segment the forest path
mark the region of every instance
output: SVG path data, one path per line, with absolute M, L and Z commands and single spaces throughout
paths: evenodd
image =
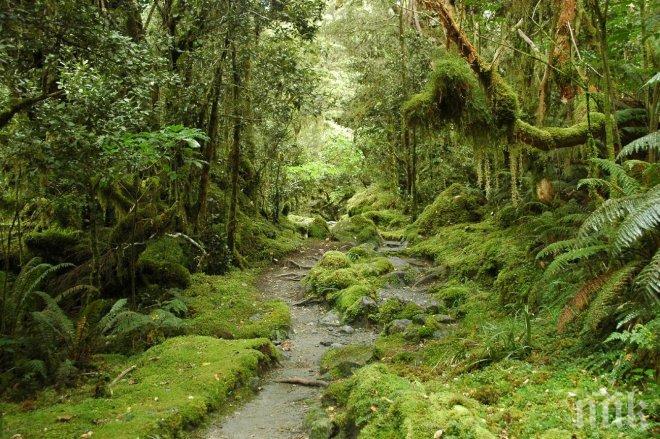
M 326 251 L 336 248 L 338 243 L 322 242 L 307 246 L 277 264 L 266 269 L 259 278 L 258 286 L 265 299 L 282 299 L 290 306 L 292 319 L 290 337 L 280 345 L 285 356 L 279 366 L 265 376 L 256 396 L 227 417 L 212 423 L 202 436 L 207 439 L 307 439 L 303 423 L 310 405 L 316 402 L 322 393 L 322 388 L 280 383 L 282 379 L 299 378 L 315 380 L 320 378 L 319 363 L 326 349 L 353 344 L 373 344 L 378 335 L 371 328 L 343 326 L 335 312 L 320 304 L 308 303 L 302 306 L 298 303 L 304 299 L 305 293 L 301 280 Z M 430 263 L 418 259 L 398 256 L 406 247 L 406 242 L 386 241 L 377 249 L 380 254 L 389 258 L 395 268 L 391 282 L 379 290 L 379 302 L 393 297 L 408 302 L 413 302 L 424 308 L 433 305 L 433 301 L 427 293 L 425 286 L 413 284 L 423 280 L 429 271 Z
M 284 261 L 265 270 L 260 277 L 258 285 L 265 299 L 282 299 L 290 306 L 292 319 L 290 339 L 282 343 L 281 347 L 284 352 L 284 358 L 279 366 L 265 376 L 256 396 L 229 416 L 210 426 L 203 436 L 209 439 L 298 439 L 306 438 L 303 425 L 309 404 L 314 402 L 321 394 L 323 389 L 277 382 L 283 379 L 292 378 L 319 379 L 319 363 L 324 352 L 332 346 L 352 344 L 369 344 L 374 342 L 376 334 L 368 329 L 345 327 L 335 318 L 335 314 L 319 304 L 295 305 L 304 298 L 304 291 L 300 281 L 326 250 L 331 250 L 334 244 L 325 242 L 306 247 L 291 255 Z

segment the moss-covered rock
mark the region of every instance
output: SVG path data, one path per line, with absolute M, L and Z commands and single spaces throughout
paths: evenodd
M 447 392 L 428 393 L 422 385 L 412 383 L 406 379 L 395 374 L 382 364 L 374 364 L 362 368 L 343 384 L 344 408 L 347 418 L 345 429 L 353 428 L 358 431 L 357 438 L 374 439 L 395 438 L 426 439 L 436 437 L 442 429 L 443 437 L 490 439 L 497 437 L 490 432 L 484 419 L 482 406 L 476 401 L 461 395 Z
M 330 231 L 327 222 L 321 217 L 317 215 L 310 224 L 308 228 L 308 235 L 310 238 L 321 239 L 325 239 L 330 235 Z
M 351 261 L 347 255 L 339 251 L 332 250 L 323 254 L 322 259 L 318 262 L 317 267 L 332 269 L 347 268 L 351 266 Z
M 376 252 L 373 245 L 374 244 L 365 243 L 357 246 L 353 247 L 347 252 L 347 256 L 351 261 L 355 262 L 364 259 L 372 258 L 376 256 Z
M 331 230 L 331 234 L 334 239 L 340 241 L 353 241 L 359 243 L 369 243 L 380 244 L 381 239 L 376 226 L 373 221 L 362 215 L 357 215 L 349 217 L 343 217 Z
M 341 348 L 329 349 L 323 356 L 320 363 L 320 373 L 326 374 L 335 379 L 349 376 L 356 370 L 374 360 L 375 356 L 375 348 L 371 345 L 350 345 Z
M 389 209 L 391 210 L 378 210 L 368 211 L 363 214 L 365 217 L 373 221 L 377 226 L 390 229 L 403 227 L 408 224 L 409 218 L 399 211 Z
M 137 266 L 138 272 L 142 280 L 147 284 L 156 284 L 166 287 L 171 287 L 186 288 L 190 283 L 190 273 L 187 267 L 190 263 L 184 252 L 183 248 L 177 238 L 166 236 L 149 242 L 146 248 L 140 255 L 137 262 Z
M 422 235 L 430 236 L 438 232 L 440 228 L 448 225 L 478 221 L 480 219 L 479 208 L 481 204 L 480 196 L 457 183 L 452 185 L 437 196 L 433 203 L 427 206 L 420 215 L 415 224 Z
M 402 210 L 403 203 L 400 197 L 395 193 L 377 184 L 373 184 L 367 188 L 357 192 L 347 201 L 346 206 L 349 217 L 370 211 L 393 210 Z

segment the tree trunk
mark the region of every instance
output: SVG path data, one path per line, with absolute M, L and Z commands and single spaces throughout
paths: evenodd
M 227 226 L 227 243 L 229 254 L 233 256 L 236 248 L 235 243 L 237 224 L 237 214 L 238 192 L 239 177 L 240 157 L 241 153 L 240 146 L 242 123 L 239 107 L 241 80 L 236 58 L 236 47 L 233 42 L 231 45 L 231 56 L 233 87 L 233 99 L 234 115 L 232 142 L 230 157 L 231 181 L 231 195 Z

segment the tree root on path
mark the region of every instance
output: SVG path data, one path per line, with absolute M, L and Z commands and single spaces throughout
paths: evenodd
M 293 260 L 289 259 L 285 261 L 288 264 L 296 268 L 303 269 L 309 269 L 313 268 L 313 265 L 304 265 Z
M 303 386 L 316 387 L 326 387 L 330 384 L 328 382 L 321 380 L 304 378 L 300 377 L 293 377 L 289 378 L 284 378 L 275 380 L 275 382 L 280 383 L 299 385 Z

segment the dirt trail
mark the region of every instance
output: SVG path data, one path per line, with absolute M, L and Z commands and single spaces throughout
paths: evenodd
M 258 286 L 265 299 L 279 298 L 287 302 L 291 308 L 292 324 L 290 339 L 281 344 L 285 357 L 280 366 L 265 376 L 257 395 L 235 412 L 211 425 L 202 436 L 207 439 L 303 439 L 307 437 L 303 425 L 309 406 L 319 398 L 322 392 L 320 388 L 281 383 L 277 380 L 295 377 L 310 379 L 319 379 L 319 362 L 326 349 L 351 344 L 373 344 L 377 335 L 371 329 L 342 325 L 334 312 L 318 304 L 295 305 L 304 298 L 304 291 L 300 281 L 327 250 L 332 249 L 331 244 L 323 243 L 314 247 L 304 248 L 280 263 L 267 269 L 260 278 Z M 405 258 L 397 256 L 407 245 L 397 241 L 386 241 L 377 251 L 383 255 L 387 256 L 395 267 L 394 277 L 402 279 L 406 273 L 413 269 L 413 277 L 418 278 L 427 271 L 429 264 L 414 258 Z M 379 291 L 380 301 L 392 297 L 414 302 L 423 307 L 430 305 L 431 301 L 424 288 L 408 286 L 399 282 L 392 282 Z
M 280 366 L 265 376 L 259 392 L 254 398 L 217 424 L 212 425 L 203 436 L 209 439 L 284 439 L 305 438 L 303 423 L 310 403 L 321 395 L 320 388 L 280 383 L 276 380 L 294 377 L 319 379 L 319 362 L 323 354 L 331 345 L 370 344 L 375 340 L 376 333 L 363 328 L 345 328 L 337 321 L 332 321 L 332 314 L 320 305 L 295 306 L 305 294 L 299 281 L 330 246 L 303 249 L 287 258 L 300 266 L 285 262 L 267 269 L 260 278 L 259 287 L 267 299 L 278 298 L 287 302 L 291 307 L 292 325 L 290 339 L 282 344 L 285 356 Z M 343 330 L 355 330 L 349 334 Z

